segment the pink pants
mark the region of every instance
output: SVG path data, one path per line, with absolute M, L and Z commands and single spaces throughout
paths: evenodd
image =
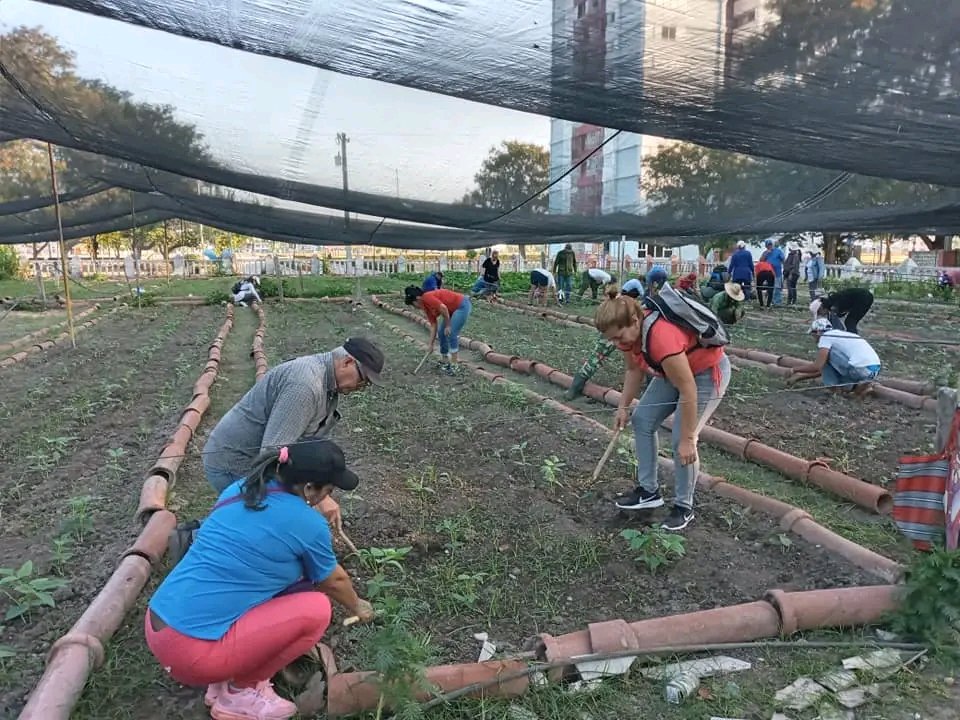
M 331 603 L 325 594 L 311 590 L 277 597 L 253 608 L 239 618 L 219 640 L 200 640 L 183 634 L 168 626 L 156 632 L 151 625 L 149 611 L 145 617 L 145 638 L 151 652 L 175 680 L 186 686 L 199 686 L 231 680 L 238 686 L 250 686 L 270 678 L 316 645 L 323 636 L 330 623 L 332 615 Z

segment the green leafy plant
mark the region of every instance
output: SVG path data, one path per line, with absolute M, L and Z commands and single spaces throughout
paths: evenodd
M 391 716 L 400 720 L 417 720 L 423 717 L 423 710 L 417 699 L 418 695 L 428 689 L 425 672 L 426 665 L 431 655 L 429 637 L 411 634 L 404 626 L 392 624 L 379 629 L 369 640 L 372 653 L 372 669 L 375 674 L 380 695 L 375 718 L 380 720 L 387 709 L 391 709 Z
M 520 459 L 519 464 L 526 467 L 527 463 L 525 455 L 525 450 L 529 441 L 523 441 L 513 445 L 511 448 L 511 452 L 519 453 Z
M 62 577 L 65 573 L 66 565 L 74 556 L 73 547 L 73 538 L 69 535 L 62 535 L 54 539 L 53 543 L 52 560 L 54 572 Z
M 114 478 L 118 478 L 123 474 L 124 470 L 121 462 L 122 458 L 127 454 L 123 447 L 114 448 L 108 449 L 108 454 L 107 469 Z
M 960 550 L 950 551 L 940 547 L 924 554 L 911 565 L 906 574 L 905 590 L 898 610 L 891 618 L 892 629 L 896 632 L 916 639 L 935 647 L 947 645 L 956 646 L 960 639 Z
M 403 568 L 402 563 L 413 548 L 410 546 L 399 548 L 368 548 L 359 550 L 359 556 L 362 563 L 369 568 L 375 570 L 383 570 L 387 568 L 393 568 L 403 573 Z
M 779 533 L 770 541 L 779 547 L 782 553 L 786 553 L 794 544 L 792 539 L 785 533 Z
M 62 437 L 41 437 L 38 446 L 27 456 L 26 460 L 37 469 L 43 471 L 54 467 L 67 455 L 69 444 L 78 438 L 71 436 Z
M 18 253 L 13 247 L 5 246 L 0 246 L 0 280 L 9 280 L 14 279 L 18 276 L 20 263 Z
M 540 469 L 541 475 L 549 485 L 558 486 L 562 485 L 559 476 L 565 465 L 555 454 L 544 459 Z
M 683 536 L 665 531 L 659 528 L 649 528 L 643 531 L 628 529 L 623 530 L 620 534 L 628 543 L 631 550 L 638 553 L 634 560 L 644 563 L 653 575 L 659 568 L 685 555 L 685 540 Z
M 383 572 L 378 572 L 371 578 L 366 581 L 367 592 L 367 596 L 371 601 L 379 598 L 383 598 L 387 596 L 387 591 L 400 585 L 395 581 L 389 580 Z
M 455 576 L 455 585 L 449 589 L 451 598 L 457 603 L 468 608 L 474 608 L 479 598 L 479 590 L 485 580 L 489 577 L 489 573 L 477 572 L 472 573 L 461 573 Z
M 93 523 L 90 514 L 90 503 L 98 498 L 90 495 L 80 495 L 72 498 L 68 500 L 68 514 L 65 525 L 66 532 L 72 535 L 76 541 L 82 543 L 85 537 L 93 532 Z
M 232 296 L 227 292 L 223 290 L 216 290 L 207 294 L 204 301 L 208 305 L 219 305 L 232 302 Z
M 51 592 L 65 586 L 67 581 L 57 578 L 49 578 L 41 576 L 34 576 L 34 566 L 32 560 L 27 560 L 18 569 L 0 568 L 0 593 L 9 600 L 10 604 L 3 621 L 7 621 L 29 615 L 32 610 L 39 607 L 55 607 L 55 601 Z

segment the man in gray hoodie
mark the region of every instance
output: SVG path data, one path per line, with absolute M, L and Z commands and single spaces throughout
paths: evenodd
M 241 400 L 223 416 L 210 434 L 203 450 L 203 466 L 208 481 L 219 494 L 231 484 L 245 477 L 260 452 L 303 441 L 326 438 L 340 417 L 337 408 L 339 395 L 357 391 L 371 383 L 379 384 L 385 356 L 376 345 L 364 338 L 350 338 L 342 345 L 329 352 L 300 357 L 275 366 L 243 396 Z M 337 524 L 340 516 L 331 509 L 327 516 L 336 515 Z

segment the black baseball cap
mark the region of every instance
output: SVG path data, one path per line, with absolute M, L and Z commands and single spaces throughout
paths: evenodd
M 335 442 L 328 440 L 307 441 L 289 446 L 287 461 L 280 466 L 280 470 L 285 480 L 294 485 L 310 483 L 314 485 L 332 485 L 347 492 L 355 489 L 359 483 L 359 477 L 347 468 L 343 451 Z
M 384 365 L 384 354 L 373 342 L 361 337 L 350 337 L 343 345 L 344 350 L 358 363 L 363 377 L 375 385 L 383 385 L 380 375 Z

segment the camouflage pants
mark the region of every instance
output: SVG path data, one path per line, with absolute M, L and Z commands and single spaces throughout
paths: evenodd
M 577 373 L 577 377 L 582 377 L 584 382 L 590 380 L 606 359 L 612 355 L 616 350 L 616 346 L 601 335 L 597 339 L 591 355 L 585 361 Z

